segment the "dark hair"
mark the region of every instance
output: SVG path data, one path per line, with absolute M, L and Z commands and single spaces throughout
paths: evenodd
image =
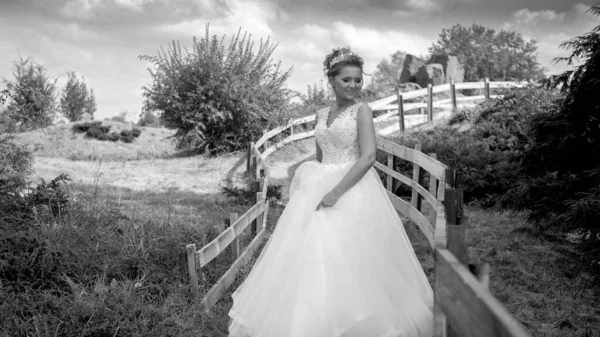
M 324 67 L 324 71 L 327 77 L 333 77 L 337 75 L 344 66 L 356 66 L 360 68 L 362 73 L 363 65 L 363 59 L 356 54 L 348 56 L 344 60 L 339 62 L 335 64 L 330 67 L 329 65 L 332 60 L 339 55 L 343 53 L 353 53 L 349 47 L 341 47 L 333 50 L 333 52 L 327 55 L 323 63 Z

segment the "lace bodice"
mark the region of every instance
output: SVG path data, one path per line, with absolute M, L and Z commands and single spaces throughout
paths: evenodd
M 323 154 L 322 163 L 326 164 L 341 163 L 346 163 L 358 160 L 360 153 L 358 138 L 357 114 L 362 103 L 356 103 L 345 110 L 335 118 L 329 128 L 326 126 L 330 108 L 325 108 L 318 111 L 316 117 L 315 138 L 321 149 Z

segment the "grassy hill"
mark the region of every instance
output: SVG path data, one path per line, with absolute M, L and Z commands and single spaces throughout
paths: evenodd
M 142 130 L 141 135 L 131 143 L 103 141 L 88 137 L 83 133 L 73 132 L 73 126 L 78 123 L 69 123 L 49 127 L 19 134 L 16 141 L 23 144 L 37 157 L 60 158 L 71 160 L 99 160 L 110 161 L 133 160 L 161 158 L 167 158 L 180 155 L 174 143 L 170 138 L 176 131 L 164 128 L 142 127 L 136 127 Z M 119 133 L 123 130 L 131 130 L 133 125 L 112 121 L 103 121 L 102 125 L 110 126 L 110 131 Z

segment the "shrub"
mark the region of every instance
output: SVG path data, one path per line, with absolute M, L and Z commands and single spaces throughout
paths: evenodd
M 234 151 L 245 148 L 248 142 L 260 138 L 263 128 L 269 128 L 283 122 L 290 94 L 289 90 L 284 87 L 291 70 L 281 71 L 280 66 L 272 61 L 271 57 L 275 49 L 269 40 L 261 44 L 257 53 L 253 49 L 253 44 L 245 33 L 242 37 L 238 31 L 227 48 L 223 43 L 223 39 L 209 35 L 209 30 L 207 25 L 205 37 L 198 41 L 194 39 L 192 52 L 182 53 L 179 43 L 174 41 L 165 52 L 159 52 L 159 56 L 140 56 L 140 59 L 154 63 L 150 72 L 154 82 L 149 86 L 144 87 L 144 111 L 161 111 L 161 119 L 167 127 L 178 128 L 174 136 L 180 149 L 193 149 L 205 153 L 215 154 Z
M 72 127 L 73 132 L 79 133 L 83 133 L 88 131 L 90 128 L 94 127 L 98 127 L 100 126 L 102 122 L 100 121 L 95 121 L 91 122 L 87 122 L 75 124 Z
M 120 135 L 119 134 L 115 132 L 112 132 L 107 135 L 108 140 L 115 142 L 119 141 L 120 137 Z
M 533 120 L 528 135 L 529 144 L 524 154 L 522 165 L 525 173 L 515 188 L 510 191 L 503 200 L 506 206 L 519 210 L 527 211 L 530 219 L 538 225 L 563 229 L 582 229 L 590 233 L 591 243 L 600 248 L 600 189 L 600 125 L 597 120 L 600 115 L 600 81 L 600 39 L 600 25 L 592 31 L 563 43 L 561 47 L 572 50 L 571 57 L 559 58 L 571 65 L 574 60 L 581 61 L 580 65 L 559 75 L 550 77 L 545 83 L 550 87 L 561 85 L 566 98 L 556 104 L 556 108 L 550 109 Z M 588 10 L 596 16 L 600 15 L 600 4 L 596 4 Z
M 131 132 L 131 134 L 132 134 L 134 138 L 138 138 L 141 134 L 142 130 L 137 128 L 133 128 Z
M 477 201 L 484 207 L 498 206 L 500 198 L 520 180 L 523 174 L 521 163 L 522 156 L 528 145 L 529 122 L 537 116 L 553 109 L 559 96 L 556 92 L 530 86 L 522 90 L 507 92 L 504 98 L 485 104 L 476 111 L 466 111 L 461 113 L 461 117 L 450 118 L 449 124 L 435 129 L 404 134 L 393 140 L 412 149 L 417 142 L 421 143 L 423 153 L 436 153 L 440 161 L 457 170 L 459 177 L 459 181 L 465 192 L 465 202 Z M 412 166 L 408 162 L 396 163 L 396 169 L 412 177 Z M 458 121 L 469 121 L 473 124 L 468 130 L 459 132 Z M 380 154 L 378 160 L 386 160 L 384 155 Z M 407 193 L 403 189 L 398 192 Z
M 97 135 L 97 139 L 103 141 L 109 140 L 108 139 L 108 134 L 104 133 L 101 133 Z
M 132 134 L 128 134 L 124 136 L 122 134 L 120 140 L 126 143 L 132 143 L 134 139 L 133 135 Z

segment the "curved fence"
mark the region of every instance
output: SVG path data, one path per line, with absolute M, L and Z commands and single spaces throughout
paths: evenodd
M 469 265 L 467 238 L 467 219 L 463 215 L 462 189 L 457 186 L 456 171 L 437 160 L 436 154 L 423 154 L 418 143 L 413 150 L 377 136 L 377 148 L 388 156 L 386 164 L 375 162 L 374 167 L 386 175 L 386 189 L 395 209 L 416 224 L 428 241 L 435 257 L 434 312 L 434 337 L 459 336 L 488 337 L 503 336 L 526 337 L 530 336 L 519 322 L 513 318 L 487 288 L 489 277 L 489 265 Z M 232 283 L 240 267 L 248 261 L 264 237 L 265 223 L 269 204 L 265 202 L 269 173 L 266 158 L 278 149 L 294 141 L 314 136 L 313 130 L 294 133 L 294 127 L 315 122 L 315 114 L 297 119 L 267 132 L 258 140 L 248 145 L 247 160 L 247 173 L 255 182 L 258 202 L 239 219 L 232 215 L 232 225 L 206 246 L 197 251 L 195 245 L 187 245 L 187 263 L 192 293 L 199 296 L 197 268 L 201 268 L 231 245 L 234 252 L 234 260 L 229 270 L 201 299 L 208 311 Z M 427 115 L 422 122 L 433 121 L 433 108 L 449 102 L 456 109 L 458 101 L 489 99 L 500 95 L 491 95 L 491 88 L 510 87 L 520 87 L 524 84 L 510 82 L 485 82 L 447 84 L 395 95 L 369 103 L 373 111 L 387 111 L 382 115 L 375 117 L 374 121 L 390 119 L 394 115 L 399 115 L 399 124 L 378 131 L 379 135 L 405 129 L 407 116 L 403 115 L 407 110 L 427 108 Z M 238 235 L 251 223 L 260 223 L 260 232 L 256 225 L 251 226 L 254 238 L 243 253 L 239 253 Z M 408 186 L 412 191 L 410 203 L 392 193 L 394 179 Z M 413 176 L 409 177 L 393 169 L 398 160 L 409 161 L 413 166 Z M 485 95 L 462 97 L 457 97 L 456 91 L 462 89 L 483 89 Z M 434 101 L 434 93 L 450 91 L 450 99 Z M 427 102 L 410 103 L 405 101 L 427 95 Z M 271 139 L 283 133 L 290 134 L 272 145 Z M 428 187 L 420 179 L 424 176 L 428 177 Z

